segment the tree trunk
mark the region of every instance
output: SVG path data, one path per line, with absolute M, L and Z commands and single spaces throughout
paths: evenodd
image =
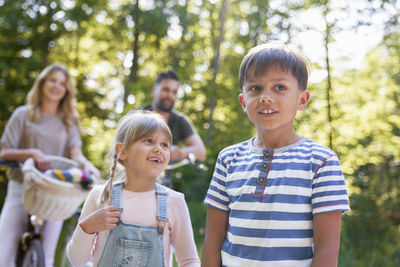
M 220 52 L 220 47 L 223 40 L 224 31 L 224 27 L 225 17 L 227 5 L 226 0 L 223 0 L 223 1 L 220 14 L 220 22 L 219 35 L 216 47 L 215 58 L 214 71 L 213 75 L 212 88 L 210 99 L 210 111 L 208 123 L 209 125 L 208 134 L 206 142 L 207 145 L 211 142 L 211 138 L 213 129 L 213 115 L 216 104 L 217 86 L 216 81 L 216 77 L 218 73 L 219 68 Z
M 135 8 L 136 10 L 133 17 L 134 19 L 135 24 L 134 33 L 134 41 L 132 45 L 132 50 L 133 54 L 132 65 L 130 69 L 130 73 L 126 82 L 125 81 L 124 90 L 124 106 L 126 106 L 128 97 L 130 93 L 130 85 L 137 81 L 138 64 L 138 60 L 139 56 L 138 57 L 139 49 L 139 38 L 140 32 L 139 19 L 140 15 L 139 0 L 137 0 L 136 3 Z
M 329 146 L 332 150 L 333 148 L 333 121 L 331 113 L 331 92 L 333 89 L 332 90 L 331 71 L 330 67 L 329 50 L 330 36 L 333 25 L 328 23 L 327 19 L 326 18 L 329 12 L 329 8 L 325 5 L 324 14 L 324 18 L 326 26 L 325 34 L 324 39 L 325 52 L 326 52 L 325 58 L 327 74 L 327 84 L 326 93 L 327 109 L 328 131 L 328 136 Z

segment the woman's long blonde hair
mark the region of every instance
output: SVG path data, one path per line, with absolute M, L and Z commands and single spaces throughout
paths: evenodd
M 124 167 L 119 173 L 117 169 L 118 165 L 123 166 L 123 164 L 116 152 L 115 147 L 117 143 L 121 143 L 123 146 L 121 150 L 127 148 L 139 140 L 140 140 L 151 135 L 158 130 L 160 130 L 166 134 L 172 144 L 172 134 L 167 124 L 161 115 L 150 111 L 140 110 L 136 110 L 129 113 L 122 117 L 119 122 L 115 134 L 114 143 L 111 149 L 112 166 L 110 169 L 110 177 L 106 183 L 100 200 L 100 204 L 109 203 L 111 199 L 111 195 L 113 184 L 116 182 L 123 182 L 126 178 L 126 174 Z
M 75 122 L 77 125 L 79 130 L 81 130 L 80 125 L 79 114 L 77 108 L 76 98 L 75 97 L 76 93 L 76 89 L 73 84 L 69 73 L 67 69 L 60 65 L 50 65 L 45 68 L 42 71 L 36 79 L 33 86 L 29 92 L 27 96 L 28 112 L 28 119 L 33 122 L 37 123 L 40 119 L 40 108 L 42 103 L 43 91 L 42 93 L 43 86 L 46 81 L 53 73 L 57 71 L 61 71 L 65 75 L 66 79 L 66 91 L 65 95 L 59 104 L 58 109 L 58 114 L 61 118 L 68 131 L 72 126 Z

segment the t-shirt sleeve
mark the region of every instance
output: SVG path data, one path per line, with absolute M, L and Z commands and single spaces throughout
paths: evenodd
M 313 215 L 336 211 L 340 211 L 344 213 L 350 210 L 348 195 L 344 178 L 337 155 L 332 155 L 325 160 L 318 169 L 313 179 L 312 192 L 312 196 L 311 200 L 312 204 L 312 211 Z
M 21 107 L 15 110 L 12 114 L 6 126 L 1 139 L 1 148 L 18 148 L 19 144 L 21 140 L 25 122 L 27 118 L 27 111 Z
M 183 193 L 178 195 L 174 196 L 174 200 L 171 206 L 171 209 L 173 218 L 171 230 L 171 235 L 173 244 L 175 248 L 176 259 L 179 266 L 192 267 L 200 267 L 200 261 L 197 252 L 195 242 L 193 236 L 192 224 L 191 223 L 189 211 L 184 198 Z
M 178 129 L 180 130 L 180 134 L 181 134 L 183 140 L 184 140 L 194 134 L 194 128 L 191 122 L 186 116 L 182 115 L 179 120 L 179 124 Z
M 77 147 L 81 147 L 82 145 L 82 143 L 80 135 L 77 124 L 75 122 L 70 129 L 68 133 L 68 147 L 70 148 Z
M 227 193 L 226 189 L 227 167 L 220 154 L 217 159 L 213 175 L 204 203 L 214 208 L 224 211 L 229 211 L 230 198 Z
M 74 266 L 81 266 L 90 260 L 92 254 L 93 246 L 96 236 L 96 234 L 88 234 L 82 230 L 82 229 L 78 224 L 68 244 L 66 249 L 68 258 Z M 85 218 L 94 211 L 97 210 L 97 201 L 102 191 L 103 186 L 97 186 L 92 189 L 87 198 L 82 209 L 81 215 L 79 221 L 83 218 Z

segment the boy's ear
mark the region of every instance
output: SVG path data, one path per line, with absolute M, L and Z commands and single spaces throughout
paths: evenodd
M 304 110 L 307 106 L 310 96 L 310 92 L 306 90 L 303 90 L 301 94 L 299 99 L 298 106 L 298 110 Z
M 116 143 L 115 148 L 116 155 L 118 155 L 118 159 L 123 160 L 125 160 L 127 157 L 126 151 L 122 143 Z
M 246 111 L 246 107 L 243 94 L 241 94 L 243 93 L 239 94 L 238 98 L 239 102 L 241 105 L 245 113 Z

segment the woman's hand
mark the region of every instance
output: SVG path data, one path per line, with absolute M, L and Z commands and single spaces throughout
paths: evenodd
M 51 163 L 49 159 L 46 154 L 44 154 L 41 150 L 37 149 L 32 149 L 32 156 L 34 160 L 36 167 L 42 172 L 52 168 Z
M 93 174 L 96 179 L 96 180 L 100 180 L 100 172 L 90 161 L 86 160 L 83 165 L 84 170 L 88 172 L 89 173 Z
M 116 228 L 120 217 L 121 217 L 121 211 L 117 207 L 113 206 L 108 206 L 110 207 L 105 207 L 97 210 L 88 215 L 85 219 L 81 220 L 79 224 L 83 231 L 88 234 L 92 234 L 98 232 L 111 229 Z
M 100 171 L 89 161 L 86 158 L 82 153 L 82 151 L 80 147 L 73 147 L 70 152 L 71 156 L 71 159 L 77 162 L 80 166 L 82 168 L 87 172 L 93 174 L 96 179 L 98 183 L 101 183 L 100 177 Z

